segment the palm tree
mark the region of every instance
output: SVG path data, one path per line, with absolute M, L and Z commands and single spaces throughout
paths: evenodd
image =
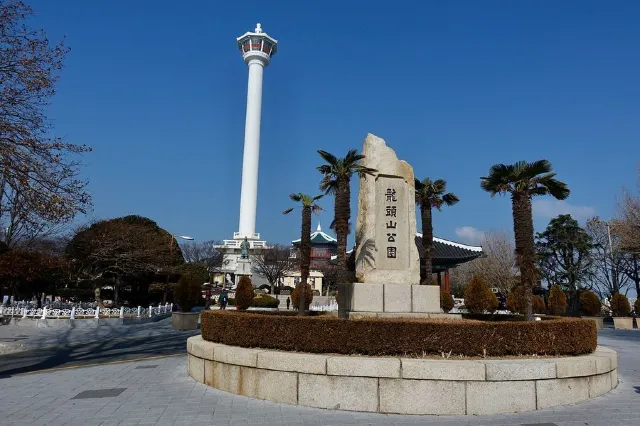
M 537 278 L 537 272 L 535 268 L 535 256 L 534 233 L 532 213 L 532 196 L 550 195 L 559 200 L 564 200 L 569 196 L 570 191 L 565 183 L 556 179 L 550 162 L 546 160 L 539 160 L 531 163 L 524 161 L 517 162 L 513 165 L 497 164 L 491 167 L 488 177 L 481 177 L 481 187 L 493 197 L 497 194 L 510 194 L 512 202 L 512 208 L 515 243 L 516 261 L 520 271 L 520 279 L 525 291 L 525 313 L 529 319 L 532 314 L 532 291 Z
M 347 278 L 346 252 L 347 238 L 349 232 L 350 208 L 350 200 L 351 196 L 350 185 L 351 178 L 355 173 L 360 178 L 364 178 L 368 175 L 374 175 L 377 170 L 361 165 L 360 161 L 366 157 L 358 152 L 354 149 L 349 151 L 344 158 L 339 158 L 323 150 L 318 150 L 319 154 L 326 163 L 316 168 L 323 175 L 319 188 L 327 194 L 335 195 L 334 212 L 334 221 L 337 238 L 337 277 L 338 283 L 342 284 L 346 282 Z
M 451 206 L 457 203 L 460 199 L 453 193 L 446 193 L 446 181 L 441 179 L 433 181 L 429 178 L 426 178 L 422 181 L 415 179 L 415 202 L 420 207 L 422 234 L 422 243 L 424 254 L 424 267 L 425 275 L 421 284 L 430 284 L 432 275 L 433 241 L 432 207 L 441 210 L 442 205 Z
M 300 266 L 301 276 L 301 290 L 299 293 L 299 315 L 305 315 L 305 293 L 310 269 L 311 235 L 311 219 L 312 213 L 316 213 L 323 209 L 315 202 L 324 196 L 322 194 L 314 197 L 308 195 L 303 193 L 294 193 L 289 196 L 291 200 L 297 203 L 301 203 L 302 216 L 301 235 L 300 249 L 301 255 L 301 262 Z M 289 208 L 282 213 L 287 214 L 294 210 L 294 208 Z

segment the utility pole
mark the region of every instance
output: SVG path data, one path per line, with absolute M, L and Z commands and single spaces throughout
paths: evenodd
M 606 222 L 608 235 L 608 240 L 610 249 L 611 257 L 611 271 L 612 275 L 613 293 L 615 294 L 619 293 L 618 271 L 616 266 L 614 252 L 612 244 L 612 239 L 610 230 L 610 226 L 609 222 Z

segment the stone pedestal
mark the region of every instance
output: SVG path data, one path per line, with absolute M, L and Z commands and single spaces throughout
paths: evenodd
M 440 307 L 440 290 L 438 286 L 426 285 L 386 284 L 368 283 L 350 283 L 339 286 L 339 315 L 344 318 L 351 316 L 360 316 L 364 313 L 375 314 L 370 316 L 378 316 L 383 317 L 389 315 L 376 315 L 379 314 L 393 314 L 399 316 L 421 316 L 413 314 L 443 313 Z
M 236 275 L 237 277 L 244 276 L 251 276 L 252 274 L 251 267 L 251 263 L 250 259 L 237 258 L 236 269 Z

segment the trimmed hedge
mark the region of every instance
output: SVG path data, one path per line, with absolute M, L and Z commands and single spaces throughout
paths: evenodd
M 585 291 L 580 294 L 580 307 L 582 315 L 591 316 L 599 316 L 601 313 L 601 303 L 599 299 L 595 293 L 591 291 Z
M 440 305 L 442 309 L 446 312 L 448 312 L 452 309 L 454 308 L 455 304 L 454 300 L 450 293 L 447 291 L 443 289 L 441 289 L 440 294 Z
M 610 304 L 611 309 L 613 317 L 622 317 L 627 316 L 631 313 L 631 308 L 627 297 L 623 294 L 617 293 L 612 298 Z
M 486 311 L 492 312 L 496 310 L 499 304 L 496 296 L 489 288 L 486 281 L 482 278 L 478 276 L 473 276 L 467 286 L 464 293 L 464 299 L 466 308 L 472 313 L 482 313 Z
M 470 356 L 553 355 L 579 355 L 593 352 L 597 344 L 596 322 L 574 318 L 553 318 L 542 321 L 489 322 L 456 320 L 381 319 L 346 320 L 328 316 L 294 316 L 275 313 L 268 315 L 256 312 L 220 311 L 203 311 L 201 318 L 202 335 L 205 340 L 234 346 L 263 348 L 314 353 L 420 356 L 424 354 L 446 354 Z M 292 333 L 291 330 L 304 330 L 304 333 Z
M 558 285 L 553 285 L 550 290 L 548 298 L 548 306 L 550 310 L 553 315 L 557 315 L 566 313 L 567 308 L 567 304 L 566 295 Z
M 246 276 L 242 276 L 239 281 L 236 289 L 235 296 L 235 303 L 238 309 L 245 310 L 249 308 L 255 296 L 255 293 L 250 279 Z

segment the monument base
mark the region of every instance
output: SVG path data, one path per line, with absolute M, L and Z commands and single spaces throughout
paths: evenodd
M 420 316 L 414 314 L 437 314 L 443 312 L 440 306 L 440 287 L 431 285 L 385 284 L 355 283 L 347 283 L 339 286 L 339 317 L 355 317 L 357 313 L 361 316 L 367 316 L 366 313 L 385 314 L 393 314 L 394 317 L 403 316 L 411 317 Z M 376 315 L 381 317 L 386 315 Z
M 236 267 L 236 271 L 235 272 L 236 276 L 241 276 L 245 275 L 248 276 L 252 275 L 252 272 L 251 263 L 250 259 L 238 258 L 240 259 L 237 259 Z

